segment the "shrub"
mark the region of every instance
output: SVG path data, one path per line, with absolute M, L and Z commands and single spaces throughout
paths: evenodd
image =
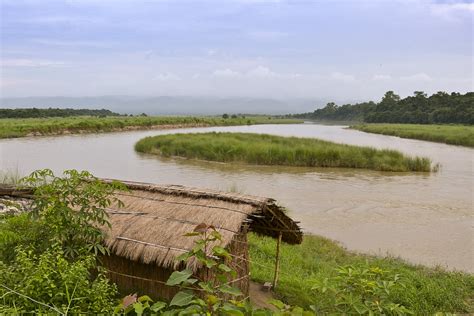
M 103 234 L 100 226 L 110 226 L 105 208 L 115 202 L 121 205 L 120 201 L 112 196 L 113 192 L 117 189 L 125 190 L 125 187 L 117 182 L 110 183 L 104 183 L 86 171 L 66 170 L 63 177 L 56 177 L 50 169 L 34 171 L 29 177 L 23 178 L 22 183 L 35 187 L 31 213 L 32 218 L 42 222 L 51 234 L 51 243 L 57 242 L 63 247 L 64 253 L 67 257 L 72 258 L 79 255 L 80 251 L 85 250 L 105 254 L 107 250 L 101 245 Z
M 12 215 L 4 216 L 0 221 L 0 261 L 7 263 L 12 262 L 15 258 L 15 252 L 13 250 L 18 247 L 29 247 L 29 249 L 37 254 L 44 252 L 50 245 L 49 241 L 51 237 L 50 232 L 43 221 L 33 221 L 28 214 L 24 213 L 19 215 Z
M 332 278 L 326 278 L 314 286 L 313 289 L 320 300 L 326 300 L 323 305 L 331 306 L 331 310 L 317 310 L 320 312 L 333 312 L 335 309 L 338 313 L 347 314 L 372 314 L 399 315 L 412 314 L 405 306 L 391 302 L 390 294 L 393 289 L 405 286 L 401 281 L 401 276 L 382 269 L 378 267 L 352 266 L 350 265 L 337 268 L 337 275 Z
M 89 272 L 95 268 L 96 262 L 95 256 L 91 255 L 84 256 L 73 262 L 67 260 L 61 246 L 57 245 L 50 248 L 41 255 L 37 255 L 32 251 L 20 247 L 15 251 L 16 257 L 15 261 L 10 265 L 0 262 L 0 294 L 3 300 L 0 304 L 0 313 L 37 313 L 41 314 L 54 312 L 59 314 L 76 313 L 110 313 L 117 293 L 116 286 L 110 283 L 100 271 L 95 278 Z
M 96 254 L 108 252 L 101 244 L 104 235 L 99 227 L 109 225 L 106 209 L 113 202 L 122 203 L 112 196 L 114 189 L 125 189 L 118 183 L 107 184 L 94 177 L 90 173 L 70 170 L 64 172 L 64 177 L 57 177 L 48 169 L 34 172 L 20 182 L 34 187 L 34 196 L 31 213 L 16 216 L 4 217 L 0 223 L 0 294 L 3 300 L 0 304 L 0 313 L 12 314 L 27 313 L 57 313 L 61 314 L 74 313 L 111 313 L 114 299 L 117 293 L 115 285 L 111 284 L 98 267 Z

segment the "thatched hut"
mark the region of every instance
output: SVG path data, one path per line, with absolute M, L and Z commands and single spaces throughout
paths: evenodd
M 262 235 L 270 236 L 291 244 L 299 244 L 302 240 L 302 233 L 296 222 L 290 219 L 273 199 L 172 185 L 159 185 L 131 182 L 123 182 L 130 191 L 115 193 L 124 204 L 123 208 L 116 206 L 107 209 L 110 217 L 111 228 L 107 233 L 105 242 L 113 255 L 104 258 L 105 265 L 109 271 L 109 277 L 125 291 L 137 291 L 169 300 L 178 289 L 169 287 L 164 284 L 173 270 L 181 268 L 176 258 L 194 247 L 194 237 L 184 236 L 201 223 L 215 226 L 222 236 L 223 246 L 228 247 L 233 258 L 232 263 L 237 275 L 234 284 L 240 288 L 244 294 L 248 294 L 249 282 L 249 270 L 247 232 L 252 231 Z M 213 277 L 205 274 L 205 269 L 195 264 L 191 264 L 190 268 L 204 279 Z
M 248 295 L 249 283 L 249 266 L 247 232 L 251 231 L 278 239 L 276 254 L 275 277 L 278 273 L 279 246 L 281 241 L 291 244 L 298 244 L 302 242 L 302 233 L 296 222 L 286 215 L 283 208 L 277 205 L 274 199 L 239 194 L 205 190 L 174 185 L 158 185 L 143 183 L 121 181 L 129 190 L 116 192 L 116 197 L 125 204 L 121 207 L 115 204 L 106 209 L 112 227 L 104 228 L 106 235 L 105 243 L 111 254 L 102 258 L 110 279 L 118 285 L 122 292 L 146 294 L 155 298 L 170 299 L 179 289 L 164 285 L 173 270 L 184 268 L 175 258 L 190 250 L 194 245 L 195 237 L 183 236 L 202 223 L 214 226 L 222 236 L 222 246 L 228 247 L 233 258 L 232 264 L 237 273 L 233 285 L 239 287 L 244 294 Z M 0 195 L 31 197 L 31 190 L 25 189 L 18 191 L 11 188 L 0 188 Z M 203 279 L 213 279 L 207 270 L 192 262 L 187 266 Z

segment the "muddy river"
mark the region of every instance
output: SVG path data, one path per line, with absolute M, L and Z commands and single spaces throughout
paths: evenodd
M 243 193 L 273 197 L 289 209 L 293 218 L 300 221 L 305 232 L 322 235 L 340 242 L 349 249 L 372 254 L 399 256 L 412 262 L 474 272 L 474 209 L 473 205 L 474 177 L 474 150 L 462 147 L 365 133 L 347 129 L 343 126 L 330 126 L 311 124 L 294 125 L 266 125 L 124 132 L 115 133 L 27 138 L 0 140 L 0 169 L 26 174 L 35 169 L 50 168 L 57 172 L 70 168 L 90 170 L 95 176 L 158 183 L 184 185 L 235 191 Z M 245 166 L 161 158 L 136 153 L 133 148 L 134 143 L 143 137 L 157 134 L 202 132 L 207 131 L 255 132 L 286 136 L 312 137 L 342 143 L 396 149 L 408 154 L 426 156 L 442 166 L 438 172 L 433 174 L 419 173 L 393 173 L 362 170 L 312 168 Z

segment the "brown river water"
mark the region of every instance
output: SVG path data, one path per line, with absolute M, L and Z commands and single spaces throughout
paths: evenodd
M 242 193 L 272 197 L 288 208 L 292 217 L 300 221 L 304 232 L 318 234 L 339 241 L 349 249 L 366 253 L 397 256 L 412 262 L 474 272 L 474 210 L 473 206 L 474 176 L 474 149 L 455 146 L 366 133 L 347 129 L 343 126 L 329 126 L 313 124 L 294 125 L 265 125 L 123 132 L 102 134 L 89 134 L 0 140 L 0 171 L 12 170 L 23 175 L 40 168 L 50 168 L 57 172 L 67 169 L 87 170 L 100 177 L 168 184 L 178 184 L 224 190 L 233 190 Z M 396 173 L 346 169 L 246 166 L 162 158 L 136 153 L 133 148 L 135 142 L 144 137 L 159 134 L 201 132 L 208 131 L 254 132 L 286 136 L 311 137 L 342 143 L 396 149 L 411 155 L 427 156 L 435 163 L 442 164 L 438 173 Z

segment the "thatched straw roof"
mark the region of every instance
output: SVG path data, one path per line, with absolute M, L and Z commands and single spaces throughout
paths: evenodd
M 135 261 L 172 268 L 177 268 L 176 257 L 189 250 L 193 247 L 195 239 L 184 235 L 192 231 L 199 224 L 203 223 L 214 226 L 222 234 L 223 246 L 228 246 L 243 225 L 247 225 L 249 231 L 277 238 L 281 231 L 283 241 L 292 244 L 298 244 L 302 242 L 302 233 L 297 223 L 286 215 L 283 208 L 277 205 L 275 200 L 268 198 L 192 188 L 175 185 L 158 185 L 143 183 L 120 181 L 128 187 L 129 191 L 122 191 L 116 192 L 116 196 L 125 204 L 122 208 L 115 204 L 106 209 L 110 218 L 111 228 L 104 228 L 106 235 L 105 243 L 114 254 Z M 31 196 L 31 190 L 16 190 L 12 188 L 2 188 L 0 195 L 6 195 Z M 112 180 L 103 179 L 107 182 Z
M 248 225 L 250 231 L 269 236 L 276 237 L 282 231 L 282 240 L 291 244 L 302 243 L 302 233 L 298 225 L 285 214 L 283 209 L 277 205 L 273 199 L 245 195 L 192 188 L 174 185 L 157 185 L 122 181 L 130 191 L 126 192 L 117 192 L 117 197 L 124 203 L 123 207 L 114 206 L 108 209 L 112 229 L 108 230 L 105 243 L 114 254 L 136 261 L 167 267 L 176 267 L 176 257 L 191 249 L 194 243 L 195 238 L 183 235 L 192 231 L 198 224 L 203 223 L 216 227 L 222 236 L 224 246 L 228 246 L 244 224 Z

